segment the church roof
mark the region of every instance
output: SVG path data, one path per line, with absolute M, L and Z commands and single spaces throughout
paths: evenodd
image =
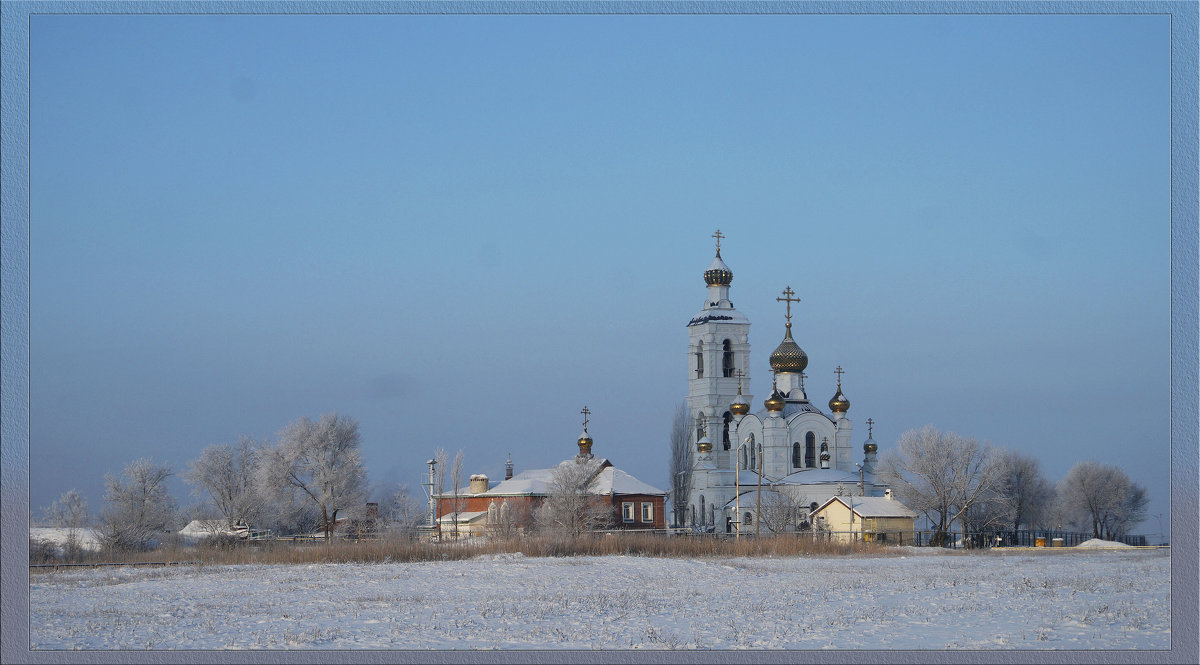
M 706 308 L 693 317 L 687 325 L 688 327 L 698 325 L 709 322 L 742 324 L 749 324 L 749 320 L 742 313 L 735 309 L 714 308 L 710 309 Z
M 857 472 L 850 472 L 834 469 L 819 469 L 813 468 L 795 472 L 779 480 L 774 484 L 801 485 L 832 484 L 852 484 L 857 485 L 859 479 Z M 870 474 L 864 474 L 864 480 L 870 480 Z

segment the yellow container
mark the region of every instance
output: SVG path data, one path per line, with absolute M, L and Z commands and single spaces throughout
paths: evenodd
M 1046 539 L 1043 537 L 1039 537 L 1035 539 L 1035 547 L 1046 547 Z

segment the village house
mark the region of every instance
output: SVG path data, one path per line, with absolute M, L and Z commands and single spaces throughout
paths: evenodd
M 858 540 L 904 544 L 913 543 L 916 514 L 894 498 L 890 489 L 881 497 L 853 496 L 834 496 L 814 511 L 811 516 L 818 531 L 828 532 L 833 539 L 841 541 Z

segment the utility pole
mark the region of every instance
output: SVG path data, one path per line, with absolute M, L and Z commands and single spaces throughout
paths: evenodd
M 431 458 L 427 462 L 429 469 L 429 477 L 428 482 L 424 484 L 429 498 L 428 519 L 428 524 L 431 531 L 436 528 L 436 497 L 434 496 L 436 460 Z

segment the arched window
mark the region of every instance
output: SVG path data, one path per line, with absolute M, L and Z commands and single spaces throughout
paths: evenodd
M 792 464 L 793 468 L 802 468 L 803 462 L 803 457 L 801 445 L 797 442 L 793 443 L 792 456 Z
M 697 415 L 696 422 L 696 441 L 698 442 L 705 435 L 705 420 L 703 410 Z
M 745 512 L 743 518 L 743 523 L 747 525 L 752 524 L 752 512 Z
M 749 458 L 749 469 L 752 470 L 757 469 L 757 463 L 755 446 L 752 443 L 749 447 L 750 451 Z
M 722 369 L 724 377 L 730 377 L 734 376 L 734 358 L 730 340 L 726 339 L 723 343 Z
M 699 500 L 701 525 L 704 525 L 704 521 L 706 517 L 705 504 L 705 499 L 703 495 L 701 495 Z
M 816 464 L 816 453 L 815 434 L 811 431 L 806 434 L 804 466 L 807 468 L 813 468 Z
M 695 526 L 696 520 L 695 515 L 696 517 L 696 508 L 694 504 L 689 506 L 690 510 L 690 519 L 689 523 L 691 526 Z
M 819 505 L 817 502 L 813 502 L 810 504 L 810 508 L 809 512 L 811 513 L 814 512 L 818 509 Z
M 723 416 L 724 425 L 722 442 L 724 450 L 730 450 L 731 446 L 730 435 L 730 426 L 732 422 L 732 416 L 730 412 L 726 411 Z
M 715 504 L 711 504 L 709 508 L 708 525 L 715 527 Z
M 697 351 L 695 352 L 696 362 L 696 378 L 703 378 L 704 374 L 703 342 L 699 342 L 697 346 Z
M 747 469 L 747 453 L 748 447 L 744 446 L 740 448 L 740 452 L 739 469 Z

